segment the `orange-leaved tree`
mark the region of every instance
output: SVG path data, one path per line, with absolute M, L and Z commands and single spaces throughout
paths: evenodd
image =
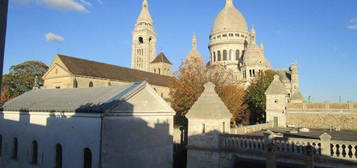
M 204 89 L 203 85 L 209 81 L 213 82 L 216 86 L 216 91 L 229 110 L 233 115 L 232 121 L 242 121 L 242 123 L 247 123 L 249 117 L 246 113 L 245 109 L 247 108 L 246 105 L 243 105 L 244 100 L 245 92 L 243 88 L 239 87 L 238 83 L 233 83 L 233 76 L 231 72 L 223 67 L 219 66 L 211 66 L 208 68 L 205 67 L 203 61 L 200 57 L 190 57 L 184 61 L 170 87 L 171 106 L 177 113 L 175 119 L 175 124 L 181 125 L 185 125 L 185 121 L 186 121 L 184 117 L 192 106 L 195 103 L 202 93 Z

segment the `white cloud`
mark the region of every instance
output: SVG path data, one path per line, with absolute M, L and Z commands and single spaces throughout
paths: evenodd
M 88 12 L 87 8 L 85 6 L 87 2 L 83 0 L 83 2 L 78 2 L 74 0 L 39 0 L 39 2 L 44 4 L 52 8 L 58 9 L 61 10 L 72 10 L 82 12 Z M 84 2 L 86 3 L 83 3 Z
M 347 26 L 348 29 L 353 30 L 357 30 L 357 24 L 355 25 L 351 25 Z
M 353 18 L 349 21 L 352 23 L 357 23 L 357 18 Z
M 54 9 L 65 11 L 77 11 L 85 13 L 89 12 L 88 8 L 86 7 L 91 7 L 93 6 L 91 2 L 90 1 L 96 2 L 96 4 L 103 4 L 103 1 L 101 0 L 13 0 L 18 4 L 24 5 L 26 4 L 33 3 L 42 4 Z
M 85 0 L 80 0 L 80 2 L 84 5 L 88 6 L 92 6 L 93 5 L 89 2 Z
M 350 25 L 347 26 L 347 29 L 353 30 L 357 30 L 357 18 L 352 18 L 350 21 Z
M 48 41 L 56 42 L 60 42 L 64 40 L 64 38 L 51 32 L 50 32 L 46 34 L 45 37 Z

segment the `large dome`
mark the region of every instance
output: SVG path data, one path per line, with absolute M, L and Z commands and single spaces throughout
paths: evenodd
M 248 32 L 247 24 L 245 19 L 243 15 L 235 8 L 233 4 L 233 0 L 226 0 L 226 4 L 224 8 L 218 15 L 215 20 L 213 25 L 212 34 L 229 31 L 236 32 Z

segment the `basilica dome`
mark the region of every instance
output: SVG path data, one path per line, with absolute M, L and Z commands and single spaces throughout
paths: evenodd
M 222 11 L 219 13 L 214 22 L 212 32 L 211 34 L 215 34 L 217 33 L 230 31 L 233 32 L 248 32 L 247 24 L 245 19 L 243 15 L 236 9 L 233 3 L 233 0 L 226 0 L 226 4 Z

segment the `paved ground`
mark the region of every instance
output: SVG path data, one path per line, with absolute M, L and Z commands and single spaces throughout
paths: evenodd
M 310 132 L 306 132 L 290 133 L 289 131 L 293 129 L 291 128 L 281 128 L 277 129 L 269 129 L 272 130 L 274 132 L 284 133 L 284 137 L 299 138 L 304 138 L 319 139 L 319 136 L 325 132 L 332 136 L 332 140 L 336 140 L 353 141 L 357 141 L 357 130 L 349 130 L 333 131 L 329 132 L 331 131 L 327 129 L 310 129 Z M 260 135 L 262 136 L 264 131 L 260 131 L 258 132 L 252 133 L 249 135 Z

